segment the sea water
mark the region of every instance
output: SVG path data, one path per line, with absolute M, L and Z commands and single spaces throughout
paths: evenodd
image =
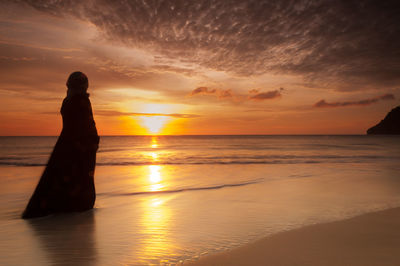
M 360 214 L 400 206 L 400 136 L 116 136 L 101 137 L 95 176 L 97 198 L 94 210 L 82 213 L 56 215 L 27 221 L 19 219 L 44 169 L 57 137 L 0 137 L 0 265 L 118 265 L 177 264 L 206 255 L 236 247 L 274 233 L 313 224 L 345 219 Z

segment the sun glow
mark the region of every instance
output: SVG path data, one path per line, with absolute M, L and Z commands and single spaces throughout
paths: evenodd
M 170 107 L 168 105 L 158 104 L 148 104 L 143 107 L 143 113 L 146 113 L 146 115 L 140 116 L 140 121 L 143 127 L 145 127 L 148 132 L 148 134 L 160 134 L 167 122 L 171 120 L 171 117 L 167 116 L 168 112 L 170 111 Z
M 150 134 L 159 134 L 166 123 L 170 118 L 165 116 L 143 116 L 145 117 L 141 117 L 142 125 L 147 129 Z

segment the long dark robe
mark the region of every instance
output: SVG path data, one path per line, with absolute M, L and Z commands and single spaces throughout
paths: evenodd
M 98 148 L 99 138 L 93 117 L 91 105 L 88 94 L 79 94 L 65 98 L 62 105 L 61 110 L 63 121 L 63 128 L 46 167 L 38 184 L 22 216 L 24 219 L 44 216 L 52 213 L 81 211 L 92 209 L 96 198 L 94 182 L 94 173 L 96 161 L 96 152 Z

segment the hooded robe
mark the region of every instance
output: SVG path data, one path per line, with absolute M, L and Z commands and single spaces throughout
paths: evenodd
M 38 217 L 59 212 L 68 212 L 83 211 L 92 209 L 96 198 L 94 182 L 94 173 L 96 161 L 96 152 L 98 148 L 99 138 L 93 117 L 89 94 L 85 93 L 70 95 L 65 98 L 61 107 L 61 111 L 63 122 L 63 128 L 46 167 L 36 188 L 22 216 L 23 219 Z

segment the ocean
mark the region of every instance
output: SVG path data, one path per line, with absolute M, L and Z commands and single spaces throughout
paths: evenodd
M 143 265 L 176 264 L 197 259 L 201 256 L 237 247 L 275 233 L 314 224 L 345 219 L 365 213 L 400 206 L 400 136 L 380 136 L 353 135 L 347 136 L 101 136 L 95 176 L 97 198 L 94 210 L 82 213 L 62 214 L 27 221 L 19 219 L 44 169 L 57 137 L 0 137 L 0 251 L 0 265 Z

